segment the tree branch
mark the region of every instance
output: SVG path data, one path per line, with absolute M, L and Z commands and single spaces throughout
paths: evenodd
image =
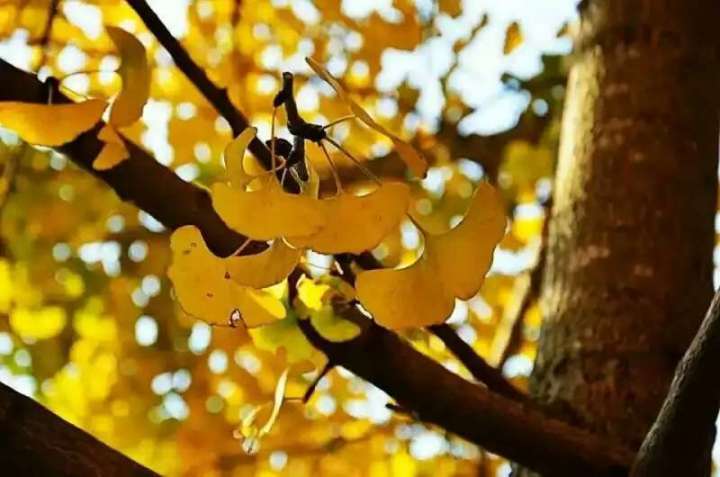
M 333 343 L 325 340 L 306 322 L 301 322 L 301 328 L 315 346 L 328 355 L 329 359 L 379 387 L 404 406 L 416 412 L 421 419 L 438 425 L 492 451 L 539 471 L 561 477 L 578 475 L 604 477 L 625 475 L 633 455 L 632 451 L 558 420 L 547 417 L 541 412 L 505 398 L 464 380 L 417 351 L 392 333 L 372 323 L 358 338 L 342 343 Z M 192 223 L 200 228 L 209 246 L 215 251 L 229 253 L 243 243 L 244 238 L 227 227 L 213 209 L 207 193 L 193 185 L 184 182 L 138 147 L 129 144 L 130 158 L 109 171 L 93 171 L 91 165 L 101 145 L 95 135 L 100 126 L 93 132 L 88 132 L 61 148 L 72 160 L 108 184 L 125 200 L 131 201 L 171 228 Z M 30 102 L 46 102 L 46 87 L 32 75 L 16 69 L 7 63 L 0 61 L 0 79 L 4 86 L 0 91 L 0 100 L 14 100 Z
M 632 470 L 632 477 L 672 477 L 680 475 L 710 475 L 711 452 L 716 433 L 715 422 L 720 404 L 720 381 L 717 368 L 720 361 L 720 291 L 715 296 L 700 328 L 677 368 L 669 393 L 653 426 L 645 438 Z
M 3 475 L 41 475 L 63 477 L 92 476 L 97 475 L 117 477 L 126 477 L 157 476 L 156 473 L 144 467 L 111 448 L 80 429 L 58 417 L 31 399 L 0 383 L 0 456 L 0 465 Z
M 470 372 L 478 381 L 486 385 L 490 390 L 508 398 L 522 402 L 527 401 L 529 397 L 522 392 L 503 376 L 500 370 L 490 365 L 470 346 L 458 336 L 454 329 L 447 324 L 428 326 L 428 330 L 440 339 L 456 357 Z
M 508 398 L 528 403 L 528 396 L 519 390 L 503 376 L 500 370 L 490 365 L 470 346 L 461 339 L 450 325 L 444 323 L 427 327 L 428 331 L 438 337 L 459 361 L 468 369 L 475 379 L 483 384 L 490 390 Z M 382 267 L 380 263 L 369 251 L 356 256 L 350 256 L 346 254 L 336 257 L 337 261 L 347 278 L 349 283 L 354 284 L 355 276 L 347 261 L 352 258 L 359 265 L 365 269 L 377 269 Z
M 538 252 L 530 271 L 525 272 L 516 278 L 512 293 L 512 301 L 505 307 L 498 330 L 492 344 L 492 361 L 501 370 L 510 356 L 517 352 L 523 340 L 522 334 L 525 314 L 533 302 L 538 298 L 545 265 L 547 249 L 547 239 L 549 219 L 546 217 L 542 230 Z M 546 209 L 548 214 L 553 204 L 547 204 Z
M 157 15 L 144 0 L 125 0 L 139 16 L 148 29 L 168 52 L 177 66 L 191 82 L 213 106 L 228 122 L 235 137 L 250 125 L 247 118 L 232 104 L 226 90 L 218 87 L 210 80 L 204 70 L 195 63 L 186 50 L 170 32 Z M 254 138 L 250 144 L 249 149 L 265 168 L 269 169 L 271 165 L 270 151 L 264 143 L 258 138 Z
M 395 399 L 401 407 L 412 411 L 419 419 L 439 426 L 487 449 L 515 461 L 519 461 L 539 472 L 557 477 L 596 476 L 622 476 L 627 474 L 627 461 L 632 458 L 632 451 L 610 444 L 607 439 L 576 428 L 559 420 L 549 418 L 541 412 L 521 403 L 487 391 L 446 370 L 443 366 L 417 351 L 393 333 L 371 322 L 360 336 L 350 341 L 337 343 L 326 340 L 313 327 L 309 320 L 300 320 L 299 325 L 312 344 L 327 354 L 329 360 L 339 364 L 382 389 Z

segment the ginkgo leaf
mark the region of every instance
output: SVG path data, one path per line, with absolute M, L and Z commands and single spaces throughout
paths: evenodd
M 286 368 L 280 376 L 277 381 L 272 404 L 268 403 L 254 407 L 243 419 L 239 427 L 235 430 L 234 435 L 237 439 L 241 439 L 243 450 L 249 454 L 255 454 L 259 449 L 261 439 L 271 431 L 278 417 L 285 399 L 285 392 L 288 380 L 289 368 Z M 256 423 L 262 415 L 269 412 L 269 414 L 262 427 Z
M 304 195 L 296 195 L 285 192 L 273 174 L 269 174 L 258 179 L 262 182 L 262 189 L 250 191 L 233 188 L 225 184 L 217 183 L 212 186 L 211 193 L 213 206 L 225 223 L 230 227 L 240 233 L 255 240 L 269 240 L 281 237 L 301 237 L 316 233 L 325 223 L 325 217 L 317 199 Z
M 361 332 L 360 327 L 348 320 L 336 315 L 332 305 L 327 305 L 318 310 L 311 311 L 310 316 L 311 323 L 318 333 L 328 340 L 335 342 L 339 342 L 348 341 L 358 336 Z
M 384 183 L 376 190 L 366 196 L 357 196 L 344 192 L 335 197 L 320 201 L 327 217 L 325 226 L 316 233 L 306 237 L 290 239 L 291 244 L 298 247 L 308 247 L 320 253 L 328 254 L 345 253 L 358 253 L 376 247 L 387 234 L 396 228 L 405 215 L 408 207 L 410 194 L 409 187 L 405 184 L 397 182 Z
M 523 40 L 522 32 L 520 26 L 518 22 L 512 22 L 506 29 L 504 42 L 503 49 L 503 53 L 507 55 L 511 53 L 518 47 L 522 44 Z
M 146 52 L 141 42 L 131 34 L 120 28 L 107 26 L 106 31 L 118 50 L 121 62 L 118 70 L 122 83 L 122 88 L 112 105 L 110 113 L 109 123 L 117 127 L 122 127 L 130 125 L 137 121 L 142 115 L 143 108 L 149 97 L 151 74 L 147 63 Z
M 129 157 L 129 154 L 122 140 L 115 130 L 109 125 L 105 125 L 98 134 L 98 138 L 105 143 L 92 165 L 95 170 L 104 170 L 111 169 Z
M 428 166 L 427 162 L 420 152 L 396 135 L 374 120 L 358 103 L 353 100 L 343 87 L 321 64 L 311 57 L 307 57 L 306 61 L 316 74 L 329 84 L 336 92 L 342 101 L 346 103 L 354 115 L 362 122 L 371 128 L 391 139 L 397 151 L 401 158 L 415 175 L 423 179 L 427 172 Z
M 17 102 L 0 102 L 0 125 L 13 131 L 25 141 L 32 144 L 47 146 L 58 146 L 71 141 L 84 132 L 90 129 L 98 123 L 107 105 L 102 99 L 91 99 L 77 103 L 51 104 L 53 105 Z
M 245 326 L 253 327 L 273 322 L 285 316 L 285 308 L 279 300 L 266 292 L 239 285 L 232 280 L 226 270 L 225 260 L 214 255 L 207 247 L 199 230 L 193 226 L 183 226 L 172 234 L 170 245 L 173 253 L 173 262 L 168 271 L 168 275 L 173 283 L 177 299 L 184 310 L 193 316 L 211 323 L 226 324 L 235 324 L 235 316 L 239 313 Z
M 292 364 L 304 362 L 312 359 L 316 352 L 299 327 L 297 314 L 290 310 L 287 317 L 281 320 L 248 331 L 255 346 L 259 349 L 271 352 L 284 358 L 286 362 Z
M 289 246 L 281 239 L 276 239 L 269 248 L 257 254 L 231 257 L 226 259 L 227 270 L 232 280 L 241 285 L 257 288 L 264 288 L 278 283 L 286 278 L 292 271 L 299 261 L 302 251 Z
M 404 269 L 386 269 L 366 271 L 359 274 L 356 283 L 358 298 L 379 324 L 392 329 L 426 326 L 444 322 L 452 312 L 456 298 L 469 299 L 477 293 L 491 264 L 494 248 L 504 235 L 506 220 L 500 194 L 488 183 L 481 183 L 477 188 L 465 217 L 458 226 L 444 234 L 426 236 L 423 254 L 416 262 Z
M 257 176 L 246 173 L 244 162 L 245 152 L 248 146 L 257 133 L 257 128 L 246 128 L 234 139 L 227 145 L 224 151 L 224 157 L 226 172 L 230 184 L 233 188 L 242 189 Z

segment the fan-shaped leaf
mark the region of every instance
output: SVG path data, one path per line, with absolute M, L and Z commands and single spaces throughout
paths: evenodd
M 177 298 L 184 310 L 194 316 L 212 323 L 229 323 L 239 311 L 246 327 L 256 327 L 285 317 L 285 308 L 276 298 L 264 291 L 241 286 L 231 280 L 224 259 L 216 257 L 207 247 L 198 229 L 193 226 L 185 226 L 176 230 L 171 237 L 171 247 L 173 254 L 173 262 L 168 271 L 168 275 L 173 283 Z
M 385 236 L 398 226 L 407 211 L 409 200 L 409 187 L 401 182 L 383 183 L 376 191 L 364 196 L 357 196 L 347 193 L 342 193 L 335 197 L 321 201 L 326 217 L 325 226 L 313 235 L 290 240 L 292 244 L 299 247 L 308 247 L 318 252 L 327 254 L 346 253 L 358 253 L 376 247 Z
M 269 240 L 281 237 L 298 237 L 307 236 L 318 232 L 325 223 L 325 218 L 318 200 L 309 196 L 289 194 L 283 190 L 272 173 L 258 179 L 262 182 L 262 189 L 250 191 L 237 189 L 221 183 L 214 184 L 211 190 L 213 206 L 223 220 L 236 231 L 255 240 Z
M 98 123 L 107 105 L 104 101 L 97 99 L 93 99 L 77 103 L 55 104 L 50 105 L 18 102 L 0 102 L 0 125 L 13 131 L 25 141 L 32 144 L 47 146 L 58 146 L 69 142 Z
M 257 254 L 226 258 L 226 266 L 232 280 L 241 285 L 257 288 L 264 288 L 278 283 L 286 278 L 296 266 L 303 251 L 288 246 L 282 239 L 276 239 L 269 248 Z
M 481 183 L 476 190 L 469 209 L 460 225 L 444 234 L 426 237 L 423 255 L 411 266 L 399 270 L 387 269 L 366 271 L 359 274 L 356 283 L 359 300 L 381 325 L 394 329 L 424 326 L 441 323 L 446 320 L 453 310 L 455 298 L 468 299 L 478 292 L 492 261 L 493 250 L 504 234 L 506 221 L 501 199 L 497 191 L 487 183 Z

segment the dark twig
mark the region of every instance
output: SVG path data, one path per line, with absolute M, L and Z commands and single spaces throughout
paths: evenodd
M 334 368 L 334 364 L 330 361 L 328 361 L 318 375 L 312 382 L 304 394 L 302 398 L 302 403 L 307 404 L 308 403 L 315 391 L 320 381 Z
M 531 305 L 538 299 L 545 263 L 547 246 L 546 245 L 549 219 L 546 219 L 542 231 L 537 256 L 531 270 L 516 278 L 512 293 L 513 299 L 505 308 L 498 331 L 492 345 L 494 361 L 498 368 L 502 369 L 508 359 L 519 350 L 523 340 L 523 331 L 525 315 Z M 546 210 L 550 211 L 550 204 Z
M 156 14 L 144 0 L 127 0 L 127 2 L 138 15 L 146 26 L 168 52 L 178 67 L 229 124 L 235 136 L 248 127 L 249 123 L 246 117 L 232 104 L 226 90 L 218 87 L 210 80 L 205 72 L 190 56 L 187 51 L 171 33 Z M 249 144 L 249 149 L 266 169 L 270 169 L 271 165 L 270 151 L 260 139 L 256 138 Z
M 487 386 L 490 390 L 509 398 L 520 401 L 527 401 L 528 397 L 503 376 L 500 370 L 489 365 L 481 356 L 477 354 L 473 348 L 460 338 L 453 328 L 447 324 L 441 324 L 428 327 L 429 331 L 440 339 L 457 358 L 468 369 L 475 379 Z
M 51 0 L 48 8 L 48 12 L 42 34 L 38 41 L 38 45 L 40 49 L 40 55 L 36 70 L 45 64 L 48 46 L 49 45 L 52 34 L 53 25 L 58 13 L 59 0 Z

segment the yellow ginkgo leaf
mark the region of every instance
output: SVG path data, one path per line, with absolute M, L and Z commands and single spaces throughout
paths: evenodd
M 113 127 L 109 125 L 105 125 L 98 134 L 98 138 L 105 143 L 92 165 L 95 170 L 106 170 L 114 167 L 128 158 L 129 154 L 122 140 Z
M 240 233 L 255 240 L 269 240 L 281 237 L 301 237 L 317 233 L 326 221 L 319 200 L 305 195 L 296 195 L 285 192 L 273 174 L 268 174 L 259 178 L 262 183 L 262 189 L 250 191 L 233 188 L 225 184 L 217 183 L 212 186 L 211 192 L 213 207 L 228 226 Z
M 257 128 L 246 128 L 234 139 L 227 145 L 224 151 L 224 158 L 227 177 L 230 184 L 233 188 L 242 189 L 251 181 L 257 176 L 255 176 L 247 173 L 244 164 L 245 151 L 250 143 L 257 133 Z
M 335 342 L 339 342 L 348 341 L 358 336 L 361 332 L 360 327 L 350 321 L 336 315 L 332 305 L 325 305 L 319 310 L 313 310 L 310 314 L 310 319 L 313 326 L 317 331 L 321 335 L 326 339 Z
M 32 144 L 47 146 L 58 146 L 69 142 L 98 123 L 107 105 L 104 101 L 97 99 L 92 99 L 77 103 L 54 104 L 50 105 L 18 102 L 0 102 L 0 126 L 4 127 L 13 131 L 25 141 Z
M 280 376 L 276 384 L 272 406 L 268 403 L 257 406 L 250 411 L 243 419 L 239 427 L 235 430 L 234 435 L 237 439 L 241 439 L 243 450 L 249 454 L 255 454 L 259 449 L 261 439 L 271 431 L 279 415 L 283 403 L 284 403 L 289 371 L 288 367 Z M 259 426 L 257 423 L 264 414 L 268 414 L 267 418 L 263 425 Z
M 316 233 L 306 237 L 291 239 L 293 245 L 299 247 L 308 247 L 320 253 L 328 254 L 345 253 L 359 253 L 373 248 L 379 244 L 386 235 L 396 228 L 405 215 L 409 202 L 410 191 L 408 185 L 397 182 L 389 182 L 381 185 L 376 191 L 364 196 L 357 196 L 347 193 L 342 193 L 335 197 L 321 201 L 327 217 L 325 226 Z
M 505 38 L 503 48 L 503 53 L 507 55 L 511 53 L 518 47 L 522 44 L 523 40 L 522 32 L 520 26 L 518 22 L 512 22 L 507 28 L 505 34 Z
M 300 319 L 295 312 L 291 309 L 286 318 L 254 329 L 248 330 L 253 342 L 258 349 L 273 353 L 280 357 L 289 364 L 303 363 L 309 361 L 313 361 L 318 355 L 322 356 L 310 343 L 298 326 L 298 320 Z
M 257 254 L 231 257 L 226 259 L 226 266 L 232 280 L 241 285 L 257 288 L 264 288 L 278 283 L 287 277 L 296 266 L 303 251 L 288 246 L 282 239 L 276 239 L 269 248 Z
M 456 298 L 469 299 L 477 293 L 491 264 L 494 248 L 504 235 L 506 220 L 500 194 L 488 183 L 481 183 L 475 193 L 465 217 L 459 225 L 445 234 L 426 237 L 423 255 L 411 266 L 400 270 L 387 269 L 366 271 L 359 274 L 356 283 L 359 300 L 379 324 L 392 329 L 427 326 L 444 322 L 452 312 Z
M 354 115 L 362 122 L 371 128 L 391 139 L 398 153 L 401 158 L 415 175 L 423 179 L 427 172 L 428 166 L 427 162 L 420 152 L 396 135 L 374 120 L 357 102 L 353 100 L 340 83 L 334 78 L 330 74 L 322 65 L 313 58 L 307 57 L 306 61 L 316 74 L 329 84 L 336 92 L 342 101 L 346 103 Z
M 171 238 L 171 247 L 174 261 L 168 271 L 168 275 L 173 283 L 177 299 L 184 310 L 195 317 L 212 323 L 235 324 L 235 316 L 239 313 L 246 327 L 256 327 L 285 317 L 285 308 L 279 300 L 266 292 L 239 285 L 232 280 L 226 270 L 225 260 L 214 255 L 207 247 L 199 230 L 193 226 L 183 226 L 175 231 Z
M 109 123 L 117 127 L 123 127 L 133 124 L 141 117 L 143 108 L 149 97 L 151 73 L 147 63 L 145 48 L 140 41 L 131 34 L 120 28 L 108 26 L 106 31 L 118 50 L 121 62 L 118 72 L 122 82 L 122 88 L 111 107 Z

